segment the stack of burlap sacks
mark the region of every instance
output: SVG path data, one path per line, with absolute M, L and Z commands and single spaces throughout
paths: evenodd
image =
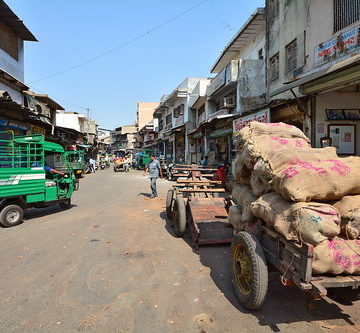
M 311 148 L 308 138 L 298 128 L 282 123 L 263 123 L 253 122 L 246 126 L 234 140 L 237 153 L 235 164 L 235 174 L 236 182 L 232 190 L 232 197 L 236 205 L 229 209 L 229 220 L 236 231 L 245 230 L 256 234 L 260 231 L 258 218 L 264 221 L 268 227 L 273 228 L 288 240 L 300 243 L 308 243 L 314 247 L 313 274 L 360 274 L 360 157 L 338 158 L 335 147 L 320 148 Z

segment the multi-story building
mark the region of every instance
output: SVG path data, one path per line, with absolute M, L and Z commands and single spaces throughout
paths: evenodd
M 155 151 L 158 155 L 164 155 L 169 160 L 180 162 L 185 162 L 188 155 L 188 138 L 186 134 L 186 125 L 190 119 L 190 97 L 199 81 L 208 80 L 207 78 L 186 78 L 179 86 L 175 88 L 171 94 L 163 96 L 159 105 L 155 110 L 153 114 L 153 117 L 158 120 L 158 125 L 155 129 L 156 135 L 155 139 L 156 143 L 154 147 Z
M 338 153 L 345 155 L 360 154 L 360 107 L 359 85 L 360 81 L 360 0 L 308 0 L 290 1 L 266 0 L 268 15 L 267 29 L 268 69 L 268 93 L 272 102 L 271 115 L 272 121 L 283 121 L 296 125 L 305 131 L 311 139 L 313 146 L 332 145 L 338 147 Z
M 255 11 L 225 47 L 213 66 L 210 72 L 216 75 L 207 86 L 206 95 L 206 105 L 203 101 L 204 112 L 199 112 L 198 116 L 203 118 L 199 121 L 204 139 L 202 154 L 208 156 L 211 164 L 215 164 L 234 161 L 235 155 L 232 143 L 233 125 L 237 131 L 238 125 L 248 118 L 259 118 L 259 111 L 261 114 L 267 111 L 261 109 L 266 103 L 265 56 L 265 8 L 257 8 Z
M 135 147 L 136 137 L 138 129 L 136 125 L 125 125 L 117 128 L 114 129 L 116 130 L 111 131 L 111 149 L 114 154 L 118 156 L 123 155 L 124 152 L 129 151 L 134 151 Z
M 28 109 L 24 107 L 24 98 L 23 91 L 29 88 L 23 83 L 24 79 L 24 41 L 37 41 L 34 36 L 10 8 L 1 0 L 0 3 L 0 131 L 11 130 L 16 134 L 25 134 L 32 130 L 29 122 L 29 118 L 32 114 Z
M 137 104 L 136 125 L 139 129 L 141 129 L 153 119 L 153 114 L 155 110 L 159 105 L 159 103 L 145 102 L 138 102 Z

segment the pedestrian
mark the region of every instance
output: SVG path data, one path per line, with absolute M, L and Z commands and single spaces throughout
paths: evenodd
M 226 162 L 228 163 L 223 164 L 219 166 L 215 176 L 215 179 L 213 180 L 220 181 L 221 181 L 222 185 L 225 186 L 227 180 L 228 172 L 230 167 L 230 163 Z
M 157 193 L 156 183 L 157 179 L 159 176 L 159 174 L 162 179 L 162 172 L 161 167 L 159 161 L 154 157 L 156 156 L 152 154 L 150 157 L 151 161 L 146 168 L 145 172 L 149 171 L 150 184 L 151 192 L 151 197 L 149 198 L 154 198 L 158 196 Z
M 91 172 L 94 173 L 95 173 L 95 163 L 96 163 L 94 159 L 90 158 L 89 161 L 90 166 L 91 168 Z
M 206 157 L 202 160 L 201 159 L 200 165 L 203 166 L 208 166 L 208 156 L 204 156 Z

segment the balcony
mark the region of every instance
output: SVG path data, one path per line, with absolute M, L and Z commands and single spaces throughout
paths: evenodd
M 184 123 L 184 117 L 185 116 L 181 115 L 179 117 L 174 119 L 174 126 L 172 127 L 177 127 L 183 125 Z
M 226 95 L 228 93 L 236 87 L 239 69 L 239 60 L 232 60 L 229 64 L 218 73 L 212 80 L 209 85 L 207 90 L 207 94 L 210 100 L 212 99 L 216 99 L 220 96 Z

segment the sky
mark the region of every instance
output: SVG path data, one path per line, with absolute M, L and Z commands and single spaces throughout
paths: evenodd
M 211 77 L 210 70 L 226 45 L 256 9 L 264 6 L 264 0 L 71 0 L 4 0 L 7 4 L 37 38 L 39 42 L 25 42 L 25 83 L 34 91 L 47 94 L 67 110 L 86 114 L 89 107 L 91 118 L 95 119 L 101 127 L 111 129 L 136 122 L 136 102 L 159 102 L 162 95 L 170 93 L 187 77 Z

